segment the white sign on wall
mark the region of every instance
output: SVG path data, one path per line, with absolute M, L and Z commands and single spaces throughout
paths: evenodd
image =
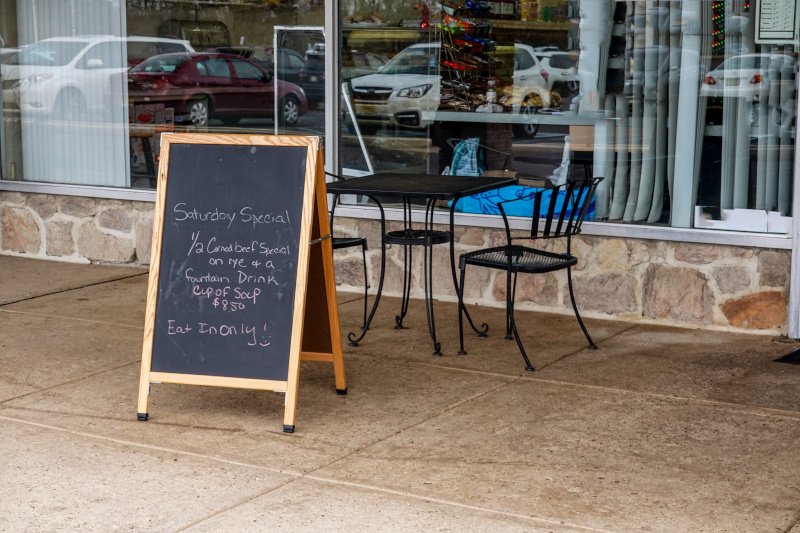
M 785 44 L 793 44 L 798 42 L 798 13 L 796 0 L 758 0 L 756 4 L 756 33 L 755 42 L 760 43 Z

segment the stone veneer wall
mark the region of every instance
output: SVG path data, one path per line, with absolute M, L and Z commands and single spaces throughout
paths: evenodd
M 573 283 L 581 315 L 686 326 L 744 330 L 778 334 L 786 333 L 790 258 L 791 251 L 580 235 L 573 239 L 573 253 L 580 259 L 573 271 Z M 539 275 L 519 276 L 517 290 L 517 309 L 524 309 L 572 313 L 565 271 Z M 466 272 L 465 300 L 471 303 L 501 307 L 505 305 L 505 275 L 500 271 L 471 267 Z M 369 220 L 337 218 L 336 231 L 342 234 L 367 236 L 372 247 L 368 260 L 372 288 L 377 286 L 380 256 L 379 223 Z M 480 248 L 502 244 L 505 240 L 504 231 L 473 227 L 458 227 L 456 231 L 456 254 Z M 336 251 L 337 282 L 346 290 L 363 291 L 363 273 L 360 252 Z M 434 248 L 434 290 L 442 300 L 455 301 L 447 245 L 441 245 Z M 396 246 L 389 250 L 384 294 L 400 295 L 402 288 L 402 248 Z M 422 271 L 422 255 L 416 252 L 413 282 L 416 297 L 422 297 L 422 279 L 416 274 Z
M 583 315 L 696 327 L 716 327 L 784 334 L 786 330 L 790 251 L 590 236 L 581 236 L 573 240 L 573 251 L 580 259 L 572 274 L 579 306 Z M 148 265 L 153 215 L 153 203 L 0 191 L 0 252 L 69 261 Z M 519 277 L 517 293 L 518 308 L 571 313 L 564 271 L 542 275 Z M 504 306 L 505 279 L 501 272 L 472 267 L 467 271 L 466 300 L 488 306 Z M 371 288 L 377 287 L 380 252 L 379 226 L 376 221 L 338 217 L 336 233 L 366 236 L 371 246 L 368 258 Z M 361 252 L 336 251 L 336 278 L 342 290 L 363 291 Z M 473 227 L 461 227 L 456 229 L 457 253 L 502 243 L 503 231 Z M 440 299 L 454 301 L 447 245 L 434 249 L 434 288 Z M 400 295 L 402 288 L 402 246 L 390 248 L 383 294 Z M 414 296 L 422 297 L 422 255 L 414 253 Z
M 79 262 L 95 262 L 140 265 L 149 263 L 151 243 L 154 204 L 150 202 L 138 202 L 43 194 L 32 194 L 0 191 L 0 252 L 5 253 L 23 254 L 27 256 Z

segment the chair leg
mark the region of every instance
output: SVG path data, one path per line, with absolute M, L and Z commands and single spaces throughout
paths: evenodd
M 363 263 L 364 285 L 364 306 L 363 311 L 362 332 L 366 326 L 368 307 L 368 296 L 369 282 L 367 269 L 366 250 L 366 246 L 362 244 L 362 257 Z
M 573 288 L 571 273 L 571 268 L 568 268 L 567 271 L 568 285 L 569 293 L 573 309 L 578 322 L 586 338 L 589 343 L 589 349 L 594 350 L 598 348 L 593 341 L 583 321 L 580 316 L 574 295 Z
M 507 314 L 510 324 L 511 331 L 526 365 L 525 371 L 533 371 L 535 370 L 530 361 L 520 337 L 515 321 L 514 306 L 515 299 L 513 297 L 510 301 L 510 305 L 507 309 Z M 514 277 L 514 281 L 516 284 L 516 274 Z
M 512 283 L 512 273 L 510 269 L 506 271 L 506 332 L 505 339 L 510 341 L 513 337 L 512 332 L 511 315 L 514 283 Z
M 460 267 L 460 275 L 458 289 L 458 300 L 459 322 L 459 336 L 460 348 L 458 354 L 463 356 L 467 353 L 464 348 L 463 313 L 464 315 L 464 303 L 463 298 L 466 263 Z

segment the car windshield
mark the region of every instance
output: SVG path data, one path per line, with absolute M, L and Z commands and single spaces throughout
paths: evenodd
M 7 63 L 11 64 L 33 66 L 62 66 L 68 63 L 86 46 L 86 42 L 70 41 L 40 41 L 24 48 L 16 54 L 8 59 Z
M 170 73 L 175 71 L 188 60 L 188 55 L 166 55 L 164 56 L 156 56 L 149 59 L 132 68 L 131 72 Z
M 394 57 L 378 71 L 382 74 L 427 74 L 437 69 L 438 61 L 437 56 L 438 48 L 424 47 L 418 48 L 409 48 L 403 51 Z

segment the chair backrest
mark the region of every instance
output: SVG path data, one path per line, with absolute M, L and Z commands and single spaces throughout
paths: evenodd
M 546 239 L 568 237 L 580 233 L 581 227 L 589 212 L 597 185 L 602 181 L 602 177 L 569 180 L 563 184 L 535 192 L 533 196 L 533 208 L 530 235 L 526 238 L 533 239 Z

